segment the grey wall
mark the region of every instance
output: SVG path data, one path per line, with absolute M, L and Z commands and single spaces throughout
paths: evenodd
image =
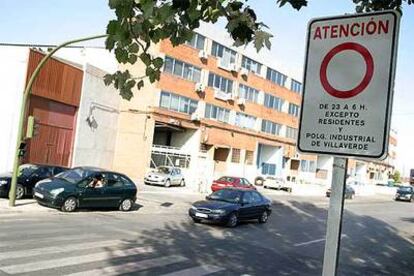
M 105 86 L 103 79 L 105 72 L 87 63 L 85 67 L 80 107 L 78 112 L 77 125 L 72 163 L 72 166 L 81 166 L 85 165 L 92 166 L 96 166 L 108 169 L 112 169 L 115 147 L 118 123 L 120 97 L 117 91 L 111 86 Z M 88 116 L 91 119 L 89 124 L 87 120 Z

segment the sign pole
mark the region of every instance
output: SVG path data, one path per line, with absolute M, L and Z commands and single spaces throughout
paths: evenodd
M 327 223 L 326 239 L 325 246 L 323 268 L 322 276 L 333 276 L 337 274 L 337 270 L 339 253 L 341 236 L 342 221 L 344 201 L 345 186 L 347 169 L 347 158 L 334 157 L 330 200 Z

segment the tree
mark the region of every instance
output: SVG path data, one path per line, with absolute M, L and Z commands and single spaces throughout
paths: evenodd
M 247 0 L 109 0 L 109 7 L 115 11 L 116 19 L 109 22 L 107 28 L 106 48 L 110 51 L 114 51 L 117 61 L 122 64 L 135 64 L 139 59 L 146 67 L 144 76 L 132 76 L 128 70 L 120 71 L 105 76 L 105 85 L 113 84 L 123 98 L 129 100 L 133 97 L 132 88 L 136 86 L 139 91 L 144 85 L 144 78 L 148 77 L 151 83 L 159 80 L 164 59 L 149 55 L 150 46 L 164 39 L 169 39 L 174 46 L 190 41 L 193 35 L 193 30 L 200 26 L 200 22 L 215 23 L 219 18 L 223 18 L 227 21 L 226 30 L 234 41 L 235 47 L 252 43 L 259 52 L 264 46 L 270 49 L 271 45 L 270 40 L 272 36 L 267 30 L 267 26 L 258 20 L 254 10 L 247 5 Z M 403 2 L 409 5 L 413 4 L 414 0 L 352 0 L 356 5 L 356 12 L 365 12 L 389 9 L 401 10 Z M 307 6 L 308 0 L 276 0 L 276 4 L 282 7 L 287 4 L 299 11 L 303 7 Z
M 393 175 L 393 177 L 392 177 L 395 183 L 401 183 L 401 176 L 399 171 L 397 170 L 396 170 Z

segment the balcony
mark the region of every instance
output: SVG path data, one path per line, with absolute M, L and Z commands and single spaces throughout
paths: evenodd
M 215 98 L 220 100 L 227 101 L 232 99 L 232 95 L 231 93 L 227 93 L 222 91 L 218 89 L 215 89 L 214 92 L 214 96 Z

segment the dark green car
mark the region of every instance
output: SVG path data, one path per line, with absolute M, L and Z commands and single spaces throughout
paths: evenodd
M 103 170 L 103 169 L 91 167 L 78 167 L 59 174 L 52 178 L 38 182 L 35 187 L 33 195 L 39 204 L 60 209 L 66 212 L 72 212 L 79 208 L 118 208 L 122 211 L 130 211 L 136 200 L 137 189 L 133 181 L 123 174 Z

